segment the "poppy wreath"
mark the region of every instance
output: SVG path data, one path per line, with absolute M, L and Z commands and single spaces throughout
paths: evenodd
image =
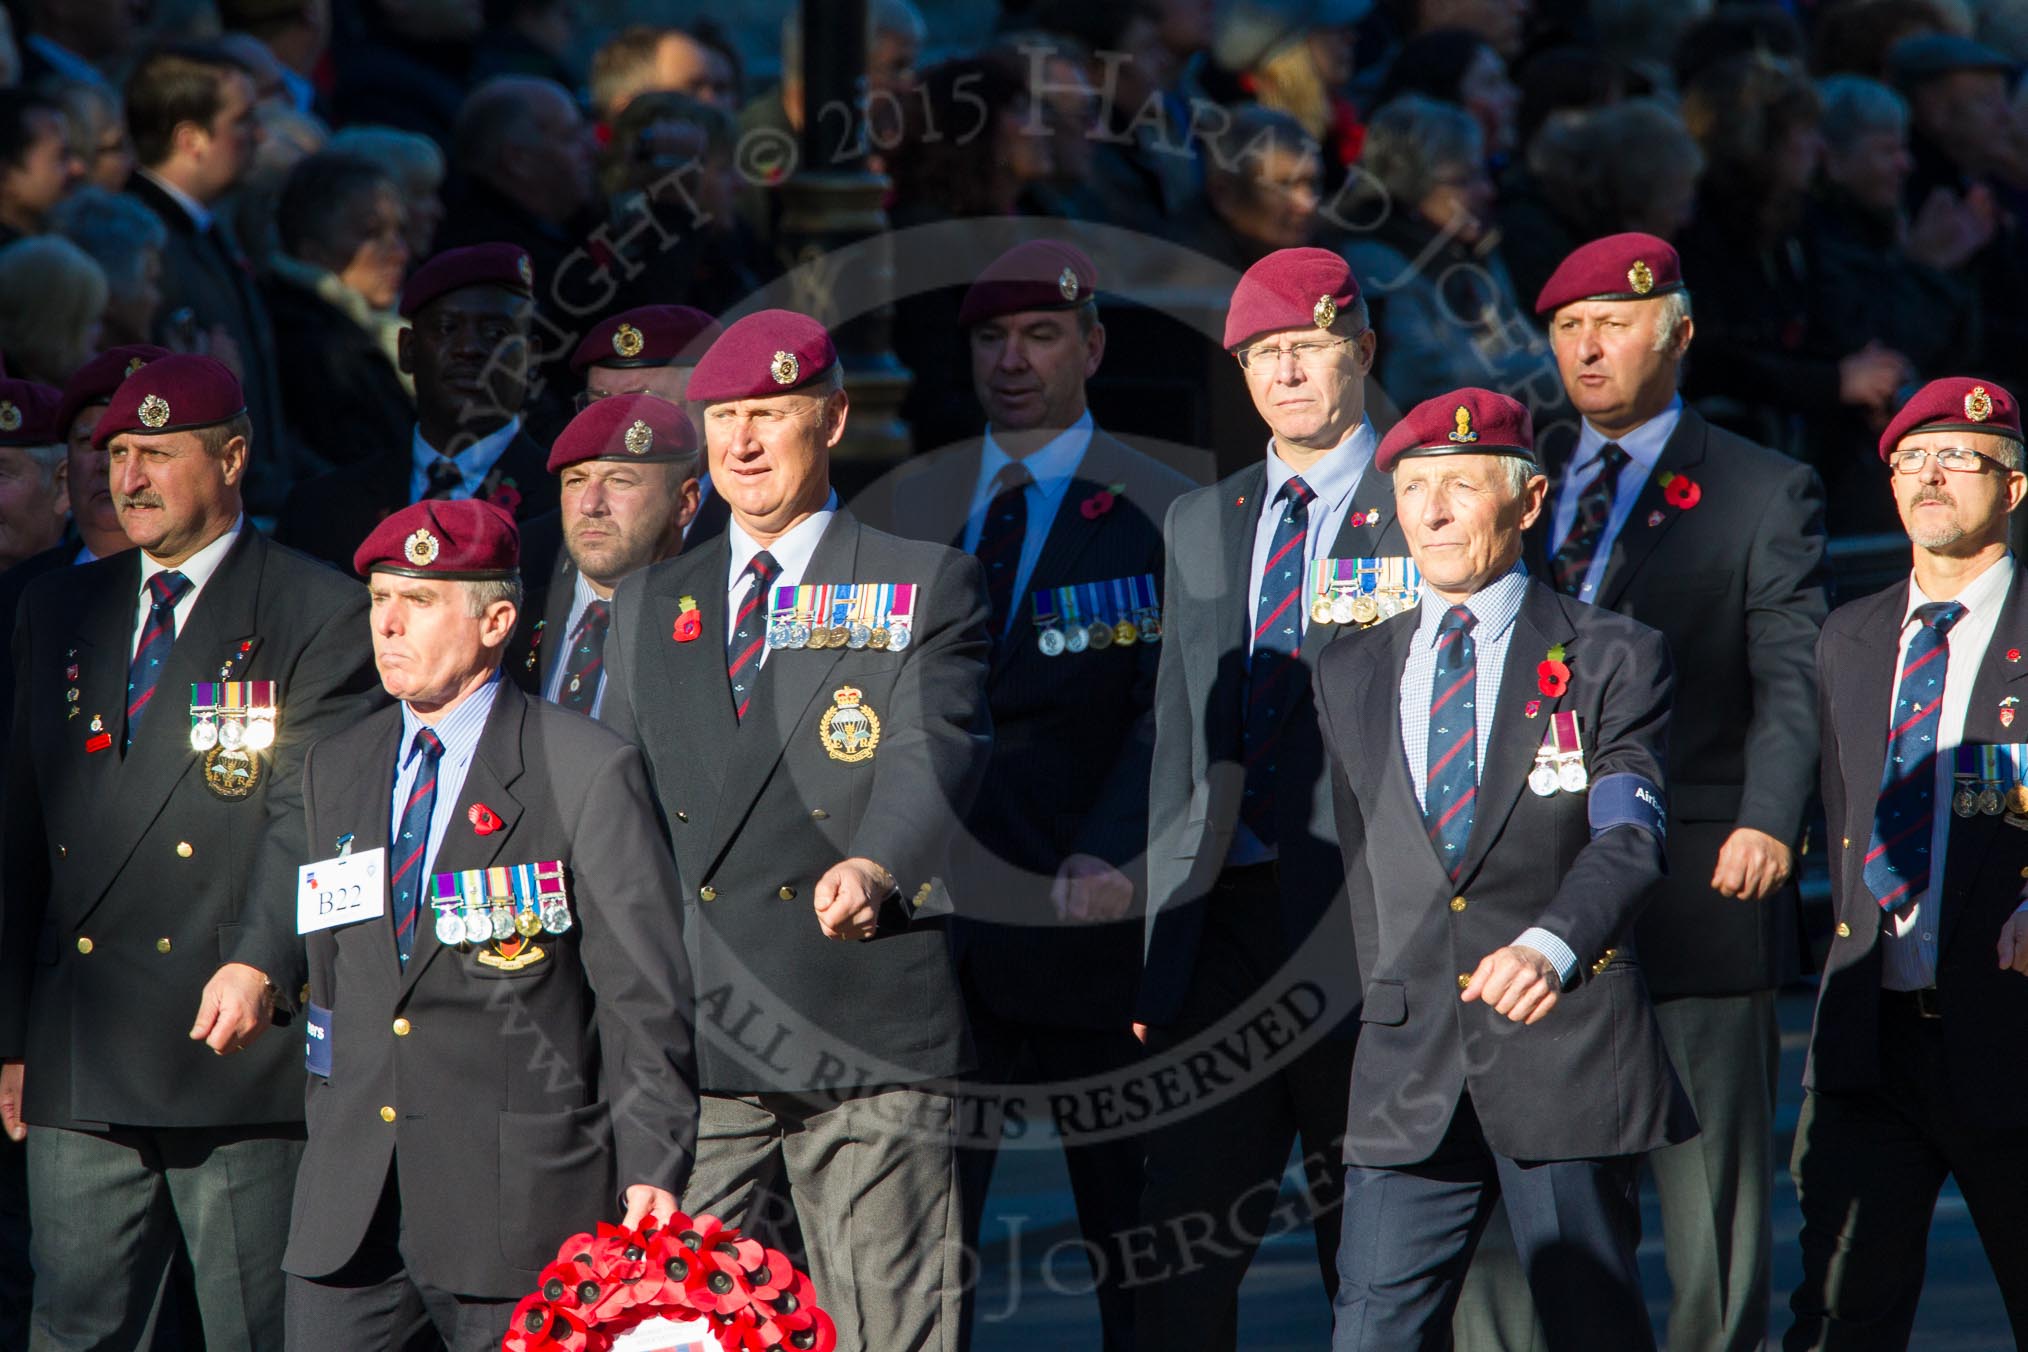
M 636 1230 L 606 1223 L 567 1239 L 539 1278 L 539 1286 L 514 1307 L 501 1352 L 609 1352 L 614 1342 L 648 1320 L 704 1321 L 726 1352 L 833 1352 L 837 1339 L 833 1320 L 818 1306 L 810 1280 L 783 1255 L 709 1216 L 691 1218 L 679 1212 L 659 1227 L 651 1216 Z

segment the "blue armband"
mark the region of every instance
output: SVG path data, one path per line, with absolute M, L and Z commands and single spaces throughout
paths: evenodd
M 1661 788 L 1644 777 L 1628 771 L 1604 776 L 1593 782 L 1588 794 L 1588 819 L 1593 839 L 1606 831 L 1621 826 L 1633 826 L 1647 831 L 1659 841 L 1666 839 L 1666 815 Z

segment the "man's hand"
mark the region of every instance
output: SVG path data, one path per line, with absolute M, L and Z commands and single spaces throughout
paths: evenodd
M 1997 944 L 1998 964 L 2003 971 L 2009 969 L 2028 977 L 2028 913 L 2017 909 L 2003 925 Z M 0 1079 L 0 1094 L 4 1094 L 4 1079 Z
M 0 1124 L 9 1138 L 17 1142 L 25 1140 L 27 1129 L 22 1117 L 24 1070 L 23 1062 L 19 1060 L 0 1061 Z
M 1790 878 L 1793 867 L 1793 855 L 1788 846 L 1770 835 L 1754 829 L 1742 827 L 1731 832 L 1721 849 L 1710 885 L 1723 896 L 1750 901 L 1763 900 Z
M 863 940 L 872 938 L 876 928 L 880 906 L 895 889 L 895 880 L 887 870 L 867 858 L 850 858 L 835 865 L 818 880 L 814 897 L 814 908 L 824 936 L 846 940 Z
M 270 1023 L 273 1010 L 273 989 L 264 974 L 247 964 L 229 963 L 221 967 L 208 982 L 202 994 L 198 1013 L 189 1034 L 190 1039 L 205 1042 L 218 1056 L 236 1052 L 251 1044 Z
M 1546 1016 L 1557 1004 L 1560 980 L 1549 958 L 1530 946 L 1512 945 L 1498 950 L 1482 959 L 1460 997 L 1464 1001 L 1484 1000 L 1496 1012 L 1517 1023 L 1532 1024 Z
M 630 1229 L 637 1227 L 645 1217 L 652 1215 L 659 1224 L 666 1223 L 678 1208 L 678 1200 L 671 1192 L 647 1184 L 633 1184 L 625 1189 L 626 1210 L 621 1222 L 622 1227 Z
M 1059 920 L 1076 923 L 1100 923 L 1122 919 L 1132 911 L 1134 887 L 1130 879 L 1105 861 L 1094 856 L 1078 853 L 1064 859 L 1052 885 L 1051 900 Z

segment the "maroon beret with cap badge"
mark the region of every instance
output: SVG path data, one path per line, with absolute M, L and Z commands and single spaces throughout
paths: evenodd
M 1346 260 L 1335 251 L 1313 247 L 1278 249 L 1250 267 L 1239 280 L 1229 306 L 1222 344 L 1228 350 L 1235 350 L 1268 333 L 1306 329 L 1328 329 L 1341 312 L 1357 302 L 1361 289 Z
M 1685 289 L 1678 252 L 1666 241 L 1649 233 L 1625 232 L 1592 241 L 1572 251 L 1556 268 L 1536 299 L 1535 314 L 1544 315 L 1576 301 L 1625 301 L 1649 299 Z
M 1892 419 L 1879 440 L 1879 457 L 1886 462 L 1904 437 L 1915 433 L 1935 431 L 1962 431 L 1983 432 L 2024 442 L 2020 405 L 2013 395 L 1997 383 L 1966 377 L 1947 377 L 1933 380 L 1916 392 Z
M 1097 286 L 1097 269 L 1089 257 L 1073 245 L 1055 240 L 1040 239 L 1022 242 L 1005 252 L 983 269 L 968 290 L 961 305 L 959 324 L 963 328 L 1011 314 L 1073 309 L 1093 299 Z
M 763 398 L 789 393 L 825 374 L 839 360 L 831 338 L 822 324 L 806 315 L 774 308 L 747 315 L 729 326 L 694 368 L 685 395 L 690 402 L 704 403 Z
M 533 297 L 534 275 L 529 255 L 520 246 L 507 243 L 485 243 L 440 251 L 418 267 L 405 284 L 400 297 L 399 316 L 409 319 L 431 302 L 451 292 L 473 286 L 495 286 L 525 297 Z
M 551 474 L 590 459 L 645 463 L 663 463 L 694 458 L 698 448 L 696 434 L 686 409 L 652 394 L 623 394 L 597 400 L 575 416 L 556 439 L 546 465 Z
M 575 349 L 570 362 L 571 370 L 580 372 L 591 366 L 630 368 L 694 365 L 724 330 L 717 320 L 702 310 L 682 305 L 654 305 L 638 307 L 609 317 L 593 327 Z
M 61 402 L 54 416 L 61 440 L 66 440 L 79 412 L 93 405 L 107 403 L 123 381 L 148 363 L 171 354 L 169 349 L 150 344 L 131 344 L 112 347 L 98 354 L 74 371 L 63 387 Z
M 370 533 L 353 556 L 354 571 L 365 577 L 376 571 L 424 579 L 465 580 L 501 580 L 519 575 L 519 533 L 511 514 L 492 503 L 480 499 L 424 500 L 390 514 Z
M 1412 408 L 1382 439 L 1374 462 L 1380 471 L 1389 472 L 1404 457 L 1452 454 L 1490 454 L 1513 455 L 1533 460 L 1532 418 L 1526 406 L 1508 396 L 1476 387 L 1465 387 L 1425 401 Z
M 62 402 L 62 392 L 53 387 L 22 379 L 0 378 L 0 446 L 43 446 L 61 444 L 67 440 L 67 424 L 60 424 L 55 415 Z
M 171 354 L 145 364 L 122 381 L 109 398 L 107 409 L 93 429 L 92 444 L 104 449 L 114 437 L 126 432 L 147 435 L 186 431 L 220 424 L 247 412 L 241 384 L 226 365 L 212 358 L 193 354 Z

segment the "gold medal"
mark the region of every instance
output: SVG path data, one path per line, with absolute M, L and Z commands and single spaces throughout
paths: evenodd
M 1115 642 L 1123 646 L 1129 646 L 1135 644 L 1138 640 L 1139 635 L 1136 627 L 1131 621 L 1121 620 L 1113 627 L 1113 637 Z
M 1334 622 L 1333 604 L 1328 597 L 1319 596 L 1313 600 L 1311 608 L 1311 618 L 1313 623 L 1325 624 Z
M 1368 593 L 1354 598 L 1351 604 L 1351 612 L 1353 621 L 1361 625 L 1369 625 L 1375 623 L 1381 616 L 1380 605 L 1377 599 Z
M 2011 814 L 2017 816 L 2028 816 L 2028 785 L 2017 784 L 2008 791 L 2006 798 L 2006 810 Z

